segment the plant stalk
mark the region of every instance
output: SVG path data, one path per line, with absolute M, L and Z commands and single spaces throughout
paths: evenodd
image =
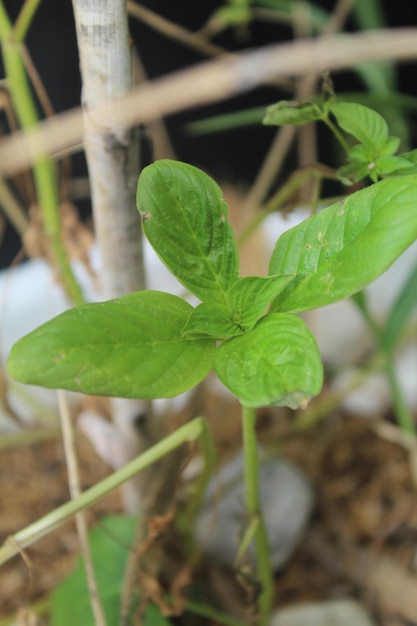
M 254 524 L 254 542 L 257 568 L 261 589 L 258 601 L 259 613 L 259 626 L 263 626 L 266 622 L 271 610 L 273 598 L 273 573 L 268 538 L 262 514 L 260 500 L 259 469 L 258 449 L 255 426 L 256 422 L 256 410 L 242 405 L 242 421 L 245 481 L 245 497 L 249 524 Z
M 41 0 L 25 0 L 23 5 L 17 18 L 13 28 L 13 37 L 14 41 L 19 43 L 23 42 L 30 27 L 39 5 L 41 2 Z
M 405 401 L 393 363 L 393 346 L 390 346 L 386 343 L 384 333 L 376 321 L 369 308 L 365 293 L 363 291 L 354 295 L 351 299 L 356 305 L 374 336 L 378 344 L 379 350 L 386 360 L 385 370 L 390 386 L 394 410 L 399 424 L 402 430 L 415 436 L 417 433 L 416 425 L 412 414 Z
M 84 135 L 84 145 L 88 166 L 95 234 L 101 259 L 100 281 L 104 300 L 113 299 L 145 288 L 145 279 L 142 250 L 141 224 L 135 201 L 137 178 L 140 170 L 138 137 L 134 129 L 121 123 L 103 123 L 94 113 L 96 107 L 113 104 L 132 90 L 133 76 L 126 7 L 126 0 L 73 0 L 73 4 L 83 88 L 82 92 Z M 118 429 L 128 441 L 133 443 L 137 455 L 149 446 L 147 429 L 151 426 L 148 419 L 141 419 L 141 432 L 137 427 L 137 415 L 150 415 L 150 405 L 141 400 L 112 399 L 112 419 Z M 133 514 L 139 513 L 144 507 L 141 485 L 133 483 L 125 486 L 123 495 L 126 511 Z
M 61 236 L 58 193 L 55 168 L 50 158 L 41 154 L 34 163 L 33 168 L 37 197 L 41 211 L 45 232 L 51 243 L 52 253 L 68 296 L 74 304 L 82 304 L 84 300 L 82 293 L 73 273 Z M 21 46 L 13 40 L 12 26 L 2 2 L 0 2 L 0 35 L 4 64 L 13 103 L 18 118 L 23 130 L 27 131 L 28 140 L 31 140 L 31 131 L 38 125 L 38 116 L 22 58 Z
M 64 504 L 10 537 L 6 541 L 0 549 L 0 566 L 17 554 L 54 530 L 80 512 L 96 503 L 112 491 L 122 485 L 140 472 L 183 444 L 195 441 L 200 441 L 203 450 L 207 450 L 208 446 L 213 447 L 208 441 L 210 434 L 204 419 L 199 417 L 181 427 L 161 441 L 156 444 L 122 468 L 84 492 L 78 497 Z M 205 461 L 210 463 L 206 456 Z
M 71 499 L 78 498 L 81 494 L 81 481 L 78 460 L 76 450 L 75 435 L 69 407 L 68 400 L 63 390 L 58 390 L 58 400 L 63 442 L 68 474 L 68 482 Z M 79 543 L 83 557 L 91 608 L 94 616 L 95 626 L 106 626 L 106 619 L 99 593 L 92 557 L 88 534 L 88 529 L 87 520 L 83 510 L 75 515 L 75 521 Z

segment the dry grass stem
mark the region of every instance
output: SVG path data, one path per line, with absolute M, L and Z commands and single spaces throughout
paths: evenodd
M 245 199 L 243 210 L 255 209 L 260 207 L 264 201 L 272 184 L 278 173 L 293 141 L 296 133 L 296 128 L 293 126 L 285 126 L 276 131 L 276 134 L 254 182 L 250 190 Z
M 76 450 L 74 432 L 67 398 L 64 391 L 58 390 L 58 394 L 59 410 L 65 455 L 68 473 L 68 480 L 70 495 L 72 499 L 77 498 L 81 493 L 79 469 Z M 75 521 L 81 550 L 84 560 L 91 605 L 95 620 L 96 626 L 106 626 L 106 620 L 99 596 L 88 538 L 88 530 L 85 513 L 81 512 L 75 515 Z
M 22 45 L 21 50 L 22 57 L 24 64 L 32 85 L 41 105 L 43 111 L 47 117 L 52 117 L 55 113 L 52 103 L 42 81 L 42 80 L 34 64 L 26 46 Z
M 140 20 L 161 34 L 190 48 L 195 50 L 205 56 L 218 56 L 227 53 L 225 49 L 210 42 L 205 39 L 198 33 L 194 33 L 183 27 L 161 16 L 147 8 L 134 2 L 130 1 L 126 3 L 128 14 Z
M 10 189 L 6 181 L 0 177 L 0 205 L 10 222 L 22 238 L 29 224 L 28 218 L 24 210 Z
M 119 123 L 134 125 L 140 122 L 145 123 L 181 110 L 226 99 L 232 96 L 249 91 L 276 78 L 285 78 L 313 73 L 317 74 L 327 70 L 338 71 L 366 61 L 390 60 L 397 61 L 417 58 L 417 28 L 404 28 L 335 36 L 329 36 L 320 41 L 311 40 L 274 45 L 243 53 L 233 60 L 221 59 L 207 62 L 140 86 L 111 106 L 98 109 L 95 113 L 95 119 L 99 118 L 102 124 Z M 21 132 L 0 142 L 0 172 L 10 174 L 30 165 L 40 154 L 51 154 L 70 147 L 82 140 L 82 114 L 80 109 L 75 109 L 42 123 L 28 136 Z
M 164 158 L 167 158 L 175 160 L 177 158 L 163 119 L 161 118 L 157 118 L 149 123 L 147 129 L 152 137 L 152 146 L 153 158 L 156 160 Z M 147 80 L 146 72 L 141 59 L 137 51 L 133 48 L 132 60 L 134 83 L 136 85 L 143 83 Z M 143 159 L 140 154 L 140 159 Z

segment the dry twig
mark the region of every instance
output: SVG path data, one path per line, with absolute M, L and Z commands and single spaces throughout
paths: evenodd
M 149 121 L 181 110 L 219 101 L 251 90 L 276 78 L 285 78 L 313 73 L 342 70 L 364 62 L 390 59 L 394 61 L 417 59 L 417 28 L 401 28 L 327 37 L 320 41 L 312 40 L 272 45 L 240 54 L 235 60 L 220 59 L 203 63 L 142 85 L 110 106 L 100 108 L 93 112 L 102 125 L 123 123 L 128 126 Z M 80 109 L 74 109 L 45 122 L 27 136 L 22 132 L 0 142 L 0 172 L 10 174 L 28 166 L 38 156 L 45 153 L 52 154 L 82 141 L 82 114 Z

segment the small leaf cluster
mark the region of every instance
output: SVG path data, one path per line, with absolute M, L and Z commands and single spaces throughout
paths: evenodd
M 246 406 L 285 405 L 294 408 L 305 405 L 321 389 L 323 372 L 320 356 L 315 340 L 302 319 L 295 314 L 341 300 L 362 289 L 380 275 L 417 237 L 417 176 L 413 175 L 383 180 L 312 216 L 280 237 L 270 259 L 268 276 L 240 277 L 238 249 L 220 188 L 208 175 L 193 166 L 169 160 L 161 160 L 144 169 L 138 182 L 137 201 L 145 235 L 163 262 L 184 287 L 201 301 L 196 307 L 175 295 L 151 290 L 135 293 L 108 302 L 81 305 L 51 320 L 16 343 L 9 356 L 8 373 L 22 382 L 98 395 L 149 398 L 172 397 L 195 386 L 213 369 L 227 388 Z
M 416 173 L 415 165 L 417 160 L 416 151 L 396 155 L 400 145 L 400 138 L 389 136 L 388 126 L 385 120 L 380 114 L 368 107 L 357 103 L 341 102 L 336 101 L 334 96 L 326 97 L 322 102 L 306 102 L 302 103 L 282 101 L 267 108 L 263 123 L 267 125 L 299 125 L 314 121 L 322 121 L 330 127 L 347 151 L 347 163 L 338 170 L 339 177 L 346 184 L 356 183 L 363 179 L 368 177 L 374 182 L 392 175 Z M 350 146 L 339 132 L 341 130 L 358 142 Z M 338 130 L 333 124 L 333 119 L 337 122 Z

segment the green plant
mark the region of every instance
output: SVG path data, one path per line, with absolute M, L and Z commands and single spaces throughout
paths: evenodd
M 411 175 L 416 173 L 417 151 L 413 150 L 400 154 L 396 154 L 400 144 L 400 138 L 389 136 L 387 122 L 380 114 L 361 104 L 337 102 L 334 97 L 330 86 L 323 102 L 303 103 L 282 101 L 268 108 L 264 120 L 265 124 L 281 124 L 298 125 L 313 121 L 322 121 L 329 127 L 339 141 L 346 153 L 348 163 L 337 170 L 339 177 L 345 184 L 357 183 L 368 177 L 374 182 L 387 177 L 397 177 L 403 174 Z M 416 434 L 416 427 L 413 418 L 403 398 L 393 364 L 394 353 L 404 332 L 409 317 L 415 308 L 416 303 L 415 290 L 415 281 L 416 267 L 411 272 L 388 314 L 386 324 L 384 328 L 371 312 L 365 294 L 360 291 L 352 298 L 375 337 L 380 352 L 384 362 L 384 367 L 389 383 L 395 411 L 399 424 L 405 432 Z M 372 254 L 374 246 L 370 245 L 367 252 L 367 267 L 373 263 Z M 408 210 L 409 218 L 415 219 L 416 211 L 410 206 Z M 350 136 L 358 142 L 352 146 Z M 392 193 L 396 191 L 395 182 Z M 333 125 L 335 119 L 338 126 Z
M 260 510 L 255 429 L 256 407 L 281 404 L 292 408 L 303 407 L 321 390 L 323 371 L 318 349 L 310 331 L 296 314 L 341 300 L 358 292 L 375 279 L 417 238 L 417 176 L 396 174 L 413 170 L 412 158 L 394 156 L 396 142 L 391 139 L 377 114 L 358 105 L 339 104 L 328 101 L 321 105 L 281 104 L 268 112 L 267 121 L 274 123 L 297 123 L 320 118 L 334 128 L 330 115 L 338 121 L 337 135 L 348 150 L 351 168 L 340 172 L 344 180 L 349 174 L 356 180 L 367 174 L 372 180 L 391 175 L 329 207 L 283 234 L 278 240 L 270 261 L 268 277 L 239 277 L 239 254 L 220 188 L 210 177 L 193 166 L 164 159 L 144 169 L 138 183 L 137 201 L 145 234 L 159 256 L 175 277 L 202 302 L 195 307 L 177 296 L 149 290 L 132 294 L 108 302 L 82 305 L 57 316 L 16 343 L 8 360 L 8 374 L 22 382 L 100 395 L 149 398 L 171 397 L 197 385 L 212 368 L 227 388 L 238 398 L 242 406 L 248 527 L 241 545 L 255 544 L 257 573 L 260 581 L 259 623 L 265 623 L 272 604 L 272 578 L 267 537 Z M 199 437 L 209 460 L 199 490 L 200 495 L 214 459 L 202 420 L 188 424 L 173 438 L 157 444 L 134 470 L 138 471 L 179 444 Z M 349 147 L 342 130 L 356 137 L 364 148 L 355 151 Z M 72 503 L 71 513 L 92 501 L 87 492 Z M 60 519 L 59 508 L 53 519 Z

